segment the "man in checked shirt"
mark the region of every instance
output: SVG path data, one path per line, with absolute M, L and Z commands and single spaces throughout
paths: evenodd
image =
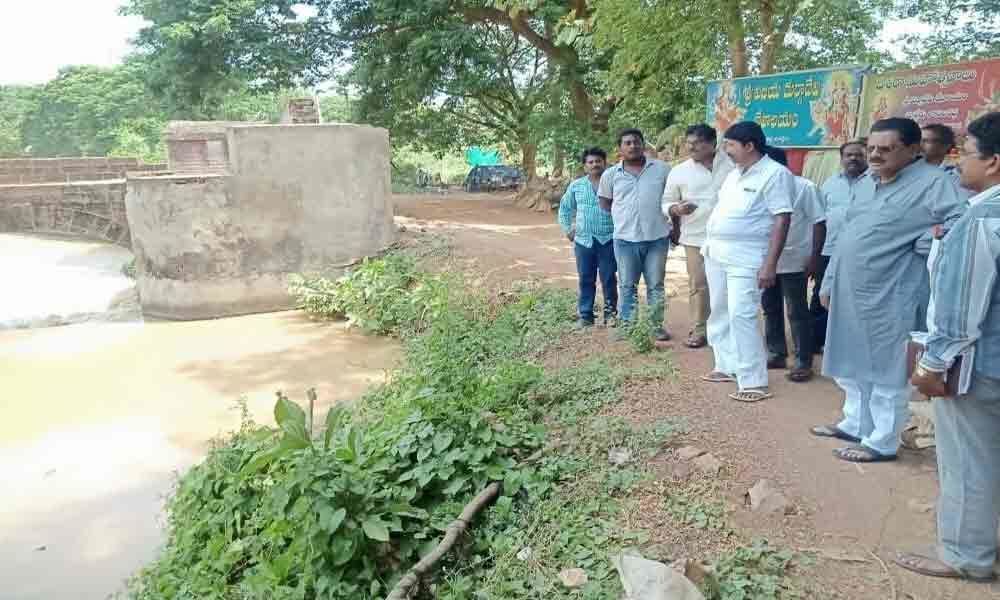
M 603 315 L 605 325 L 613 325 L 617 314 L 618 294 L 616 275 L 617 267 L 612 239 L 614 230 L 611 214 L 600 208 L 597 193 L 599 183 L 606 166 L 606 152 L 597 147 L 584 150 L 580 159 L 584 167 L 585 175 L 571 182 L 560 203 L 558 218 L 562 231 L 573 244 L 579 280 L 579 297 L 578 306 L 579 326 L 586 327 L 594 324 L 594 308 L 596 293 L 596 278 L 600 275 L 603 298 Z

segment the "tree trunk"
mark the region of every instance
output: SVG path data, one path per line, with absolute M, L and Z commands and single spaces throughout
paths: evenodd
M 749 74 L 749 67 L 743 18 L 741 0 L 725 0 L 724 10 L 726 30 L 732 68 L 732 77 L 742 77 Z
M 551 177 L 555 179 L 559 179 L 563 177 L 565 162 L 565 154 L 562 148 L 558 146 L 555 146 L 553 156 L 553 168 Z
M 522 157 L 521 161 L 526 181 L 529 182 L 533 180 L 537 177 L 536 163 L 537 153 L 537 148 L 536 144 L 522 141 L 520 144 L 521 148 Z
M 800 3 L 800 0 L 788 0 L 780 19 L 776 19 L 774 0 L 761 0 L 760 7 L 760 17 L 762 36 L 762 43 L 760 63 L 760 74 L 769 74 L 774 72 L 775 65 L 779 52 L 783 48 L 785 39 Z

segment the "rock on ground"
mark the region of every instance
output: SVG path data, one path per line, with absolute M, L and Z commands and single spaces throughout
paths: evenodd
M 722 464 L 713 454 L 704 454 L 695 459 L 693 462 L 696 468 L 707 475 L 716 476 L 722 468 Z
M 682 574 L 662 563 L 645 559 L 640 556 L 622 554 L 615 557 L 613 562 L 618 572 L 624 590 L 626 600 L 704 600 L 704 596 L 693 583 Z
M 792 509 L 792 504 L 780 491 L 774 483 L 766 479 L 761 479 L 755 485 L 750 488 L 746 494 L 746 501 L 752 511 L 777 514 L 788 514 Z
M 588 581 L 588 577 L 586 573 L 583 569 L 575 568 L 565 569 L 559 573 L 559 577 L 563 585 L 568 588 L 573 589 L 584 586 Z

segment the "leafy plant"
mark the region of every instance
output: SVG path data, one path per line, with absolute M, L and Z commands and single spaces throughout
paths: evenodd
M 661 303 L 650 307 L 643 305 L 637 305 L 633 318 L 625 324 L 627 338 L 635 351 L 642 354 L 648 353 L 654 349 L 655 345 L 653 336 L 658 325 L 654 325 L 656 314 L 662 319 L 663 309 Z
M 699 529 L 711 529 L 720 530 L 726 528 L 725 513 L 725 507 L 723 503 L 715 498 L 713 487 L 709 483 L 698 482 L 692 484 L 681 490 L 672 491 L 666 500 L 666 508 L 673 516 L 681 522 Z
M 369 333 L 388 335 L 404 335 L 420 331 L 444 309 L 448 301 L 448 287 L 444 277 L 427 275 L 417 271 L 415 261 L 408 255 L 393 253 L 379 259 L 368 259 L 335 281 L 322 276 L 290 276 L 289 292 L 298 300 L 299 306 L 314 315 L 325 318 L 346 317 L 350 323 Z
M 778 600 L 784 598 L 797 597 L 788 576 L 794 557 L 792 551 L 776 549 L 770 546 L 766 540 L 754 541 L 751 546 L 741 547 L 723 555 L 715 562 L 714 569 L 710 577 L 706 578 L 703 589 L 707 600 Z

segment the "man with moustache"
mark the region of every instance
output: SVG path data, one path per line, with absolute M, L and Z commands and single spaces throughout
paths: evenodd
M 1000 268 L 1000 112 L 988 113 L 970 123 L 961 158 L 961 186 L 976 193 L 969 201 L 970 207 L 941 242 L 940 252 L 932 265 L 932 286 L 938 300 L 925 352 L 914 371 L 912 382 L 923 393 L 934 398 L 937 461 L 941 488 L 937 511 L 938 549 L 935 557 L 917 553 L 899 553 L 895 560 L 903 568 L 929 576 L 985 581 L 993 581 L 997 550 L 997 529 L 1000 512 L 1000 286 L 996 285 Z M 959 384 L 958 397 L 946 397 L 944 374 L 959 355 L 972 362 L 973 373 L 967 389 Z
M 824 201 L 826 219 L 826 236 L 817 268 L 815 274 L 814 285 L 809 309 L 814 319 L 813 341 L 816 352 L 821 351 L 825 344 L 827 327 L 827 309 L 821 305 L 819 296 L 824 276 L 834 250 L 848 210 L 854 202 L 856 187 L 868 169 L 865 140 L 857 140 L 845 143 L 840 148 L 841 172 L 832 176 L 822 184 L 821 191 Z
M 788 169 L 768 156 L 774 149 L 766 145 L 766 138 L 760 125 L 750 120 L 732 125 L 724 134 L 724 150 L 737 167 L 730 172 L 720 190 L 718 202 L 708 220 L 706 240 L 702 248 L 707 276 L 711 306 L 707 327 L 708 340 L 714 355 L 714 370 L 702 378 L 712 383 L 737 382 L 738 390 L 728 396 L 734 401 L 755 402 L 772 397 L 768 387 L 767 356 L 760 328 L 759 309 L 762 291 L 776 285 L 778 262 L 785 245 L 790 223 L 795 191 L 794 177 Z
M 908 403 L 911 393 L 907 379 L 906 344 L 915 325 L 927 279 L 926 258 L 918 246 L 923 236 L 934 226 L 956 217 L 963 202 L 948 175 L 920 157 L 921 130 L 912 119 L 890 118 L 875 122 L 867 142 L 871 172 L 858 184 L 856 201 L 849 209 L 821 290 L 821 300 L 831 313 L 822 370 L 846 392 L 841 422 L 811 428 L 813 435 L 849 440 L 853 445 L 837 449 L 834 456 L 849 462 L 875 462 L 896 460 L 901 432 L 908 420 Z
M 599 274 L 604 298 L 603 315 L 605 325 L 612 325 L 617 312 L 618 294 L 616 276 L 617 268 L 612 240 L 614 230 L 611 215 L 600 208 L 597 193 L 598 186 L 606 165 L 606 152 L 597 147 L 584 150 L 581 156 L 585 175 L 571 182 L 560 202 L 558 220 L 563 233 L 573 244 L 579 281 L 578 315 L 580 328 L 594 325 L 594 308 L 596 292 L 596 280 Z
M 734 166 L 726 154 L 717 150 L 717 131 L 704 123 L 687 128 L 685 140 L 689 158 L 671 170 L 667 179 L 663 207 L 665 216 L 680 219 L 680 244 L 684 246 L 689 286 L 689 307 L 691 322 L 691 329 L 685 344 L 688 348 L 701 348 L 707 344 L 706 324 L 710 309 L 709 294 L 701 248 L 705 240 L 707 222 L 718 200 L 718 191 Z
M 668 341 L 671 337 L 663 327 L 665 302 L 664 285 L 666 260 L 670 242 L 671 224 L 661 213 L 661 201 L 670 167 L 661 160 L 645 156 L 645 143 L 642 132 L 637 129 L 625 129 L 618 136 L 618 151 L 623 160 L 604 171 L 599 184 L 598 197 L 602 208 L 611 213 L 614 226 L 614 251 L 619 270 L 619 286 L 620 318 L 627 324 L 633 320 L 637 302 L 637 288 L 640 276 L 644 279 L 647 289 L 647 303 L 652 310 L 650 316 L 654 330 L 653 335 L 657 341 Z M 614 334 L 619 338 L 625 337 L 624 330 Z

